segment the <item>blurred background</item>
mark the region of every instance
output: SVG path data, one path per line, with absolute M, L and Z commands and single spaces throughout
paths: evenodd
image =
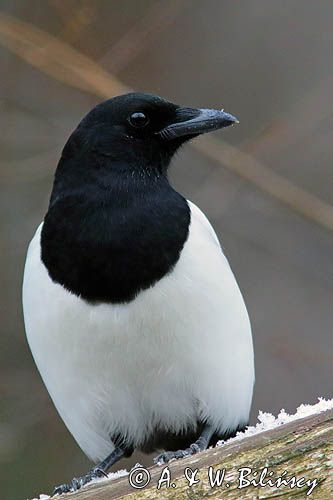
M 329 0 L 252 0 L 248 2 L 221 0 L 28 0 L 0 0 L 0 47 L 1 75 L 0 246 L 1 369 L 0 446 L 1 498 L 8 500 L 29 498 L 86 471 L 90 464 L 71 437 L 57 414 L 37 372 L 25 339 L 21 306 L 21 284 L 27 245 L 46 210 L 55 168 L 63 145 L 78 122 L 97 102 L 123 92 L 128 88 L 156 93 L 184 105 L 206 107 L 223 107 L 240 118 L 240 125 L 202 138 L 185 148 L 175 161 L 171 173 L 175 186 L 205 211 L 217 231 L 244 295 L 252 321 L 256 356 L 256 383 L 251 422 L 255 422 L 259 409 L 276 412 L 283 407 L 290 413 L 301 403 L 315 403 L 318 396 L 332 397 L 333 305 L 333 98 L 333 3 Z M 138 457 L 142 464 L 150 464 L 148 457 Z M 138 460 L 136 456 L 126 467 Z

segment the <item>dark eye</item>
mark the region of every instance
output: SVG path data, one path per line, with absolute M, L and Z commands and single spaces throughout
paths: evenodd
M 141 128 L 146 126 L 149 122 L 149 118 L 142 112 L 136 112 L 132 114 L 131 114 L 129 118 L 129 121 L 132 126 L 136 128 Z

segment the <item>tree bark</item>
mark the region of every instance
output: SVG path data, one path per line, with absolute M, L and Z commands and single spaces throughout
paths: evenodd
M 168 465 L 171 477 L 170 487 L 166 487 L 167 480 L 163 482 L 159 490 L 157 486 L 164 470 L 163 479 L 168 479 L 166 466 L 150 467 L 149 472 L 151 477 L 148 485 L 142 489 L 136 489 L 129 484 L 129 476 L 89 486 L 73 494 L 64 495 L 64 499 L 68 497 L 79 500 L 144 499 L 154 499 L 195 500 L 203 498 L 236 500 L 281 498 L 285 500 L 289 499 L 310 498 L 328 500 L 333 499 L 333 409 L 325 412 L 301 419 L 265 432 L 217 447 L 186 459 L 172 462 Z M 258 482 L 261 476 L 264 485 L 270 478 L 273 482 L 287 470 L 283 478 L 293 482 L 288 485 L 257 486 L 247 485 L 245 481 L 254 479 Z M 226 472 L 222 486 L 212 487 L 209 478 L 209 467 L 214 479 L 218 470 Z M 192 470 L 198 469 L 195 477 L 198 482 L 190 487 L 188 480 L 192 474 L 187 470 L 187 479 L 184 473 L 186 466 Z M 262 477 L 266 467 L 271 476 Z M 313 488 L 311 494 L 307 496 L 315 479 L 317 484 Z M 253 472 L 247 475 L 245 468 L 251 468 Z M 298 486 L 290 487 L 298 479 Z

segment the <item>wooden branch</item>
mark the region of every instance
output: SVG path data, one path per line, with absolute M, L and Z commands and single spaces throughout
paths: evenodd
M 170 463 L 168 468 L 175 487 L 166 488 L 167 481 L 162 482 L 161 488 L 157 491 L 157 485 L 164 469 L 164 479 L 168 478 L 167 469 L 163 466 L 149 468 L 151 478 L 149 484 L 143 489 L 136 489 L 129 484 L 129 476 L 88 486 L 80 491 L 62 496 L 64 500 L 73 498 L 78 500 L 151 499 L 198 500 L 202 498 L 236 500 L 281 498 L 286 499 L 311 498 L 327 500 L 333 498 L 333 409 L 328 411 L 295 421 L 256 435 L 218 447 L 188 458 Z M 279 477 L 292 481 L 291 485 L 255 487 L 251 485 L 246 486 L 246 480 L 254 479 L 258 482 L 266 467 L 272 475 L 262 479 L 265 484 L 268 480 L 275 481 Z M 211 488 L 208 473 L 210 466 L 213 480 L 218 470 L 226 472 L 222 486 Z M 188 481 L 192 473 L 187 469 L 187 479 L 184 473 L 186 466 L 192 470 L 199 469 L 195 476 L 198 482 L 190 487 Z M 252 473 L 248 475 L 246 468 L 252 468 Z M 290 487 L 297 480 L 298 486 Z M 256 471 L 257 475 L 252 475 Z

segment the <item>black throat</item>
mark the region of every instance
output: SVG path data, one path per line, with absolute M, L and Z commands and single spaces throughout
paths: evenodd
M 125 169 L 118 165 L 109 169 L 99 168 L 96 158 L 96 169 L 89 169 L 89 175 L 84 174 L 79 177 L 76 169 L 64 168 L 60 162 L 56 176 L 49 209 L 45 218 L 41 238 L 41 258 L 52 280 L 62 285 L 71 292 L 90 302 L 124 303 L 133 300 L 139 292 L 150 287 L 173 269 L 178 260 L 184 244 L 188 236 L 190 220 L 190 209 L 185 199 L 171 187 L 164 173 Z

